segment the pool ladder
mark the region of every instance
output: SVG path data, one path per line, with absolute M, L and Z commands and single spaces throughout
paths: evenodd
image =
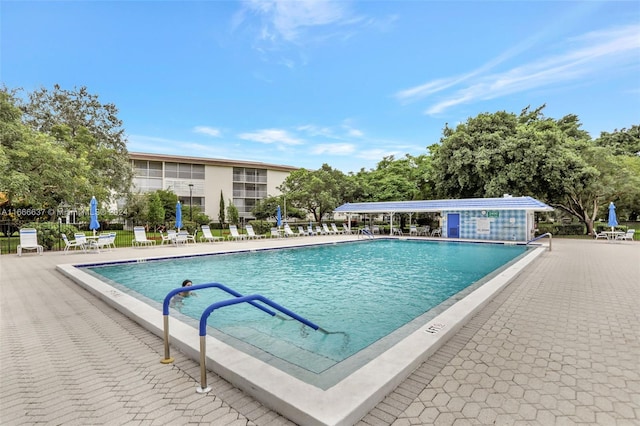
M 200 347 L 201 386 L 195 390 L 199 393 L 207 393 L 212 389 L 207 386 L 206 363 L 206 337 L 207 319 L 216 309 L 241 303 L 247 303 L 272 316 L 276 316 L 276 312 L 256 302 L 261 302 L 278 311 L 302 323 L 315 330 L 322 330 L 319 326 L 282 306 L 261 295 L 257 294 L 244 296 L 238 292 L 220 283 L 207 283 L 188 287 L 188 291 L 195 291 L 208 288 L 218 288 L 234 296 L 234 298 L 216 302 L 207 307 L 201 315 L 199 325 Z M 171 299 L 177 294 L 185 291 L 185 287 L 179 287 L 169 292 L 165 298 L 163 304 L 164 340 L 164 357 L 160 362 L 166 364 L 172 363 L 175 359 L 170 356 L 169 333 L 169 307 Z
M 545 237 L 549 237 L 549 251 L 552 251 L 552 234 L 548 232 L 541 235 L 528 241 L 526 245 L 528 245 L 533 242 L 543 238 Z

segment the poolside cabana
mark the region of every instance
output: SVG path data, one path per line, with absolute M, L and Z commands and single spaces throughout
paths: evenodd
M 482 240 L 527 241 L 534 237 L 535 221 L 534 213 L 553 211 L 553 208 L 538 200 L 531 197 L 514 197 L 506 195 L 500 198 L 482 198 L 447 200 L 428 200 L 360 203 L 347 203 L 336 208 L 333 212 L 347 215 L 350 228 L 352 215 L 371 214 L 384 214 L 390 216 L 390 225 L 393 230 L 393 218 L 395 214 L 402 213 L 412 214 L 425 212 L 439 213 L 442 219 L 442 237 Z

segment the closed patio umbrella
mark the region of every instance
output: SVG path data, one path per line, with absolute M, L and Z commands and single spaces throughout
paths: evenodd
M 178 201 L 176 205 L 176 221 L 175 226 L 178 230 L 179 231 L 182 226 L 182 212 L 181 203 Z
M 609 211 L 608 226 L 612 227 L 611 228 L 612 233 L 613 232 L 615 227 L 619 225 L 618 224 L 616 213 L 616 208 L 613 202 L 611 202 L 609 206 Z
M 96 199 L 94 195 L 90 202 L 90 220 L 89 229 L 93 231 L 93 232 L 95 236 L 96 230 L 100 228 L 100 225 L 98 219 L 98 204 Z
M 277 206 L 276 217 L 277 221 L 277 225 L 279 228 L 282 224 L 282 222 L 281 209 L 279 205 Z

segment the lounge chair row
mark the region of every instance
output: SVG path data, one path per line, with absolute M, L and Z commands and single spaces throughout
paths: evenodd
M 326 235 L 349 234 L 350 232 L 348 228 L 344 225 L 342 230 L 338 229 L 335 223 L 331 223 L 331 229 L 325 222 L 320 226 L 316 226 L 315 229 L 311 225 L 306 228 L 303 226 L 297 226 L 298 231 L 294 233 L 289 224 L 285 224 L 282 231 L 277 228 L 271 228 L 271 237 L 292 237 L 303 236 Z

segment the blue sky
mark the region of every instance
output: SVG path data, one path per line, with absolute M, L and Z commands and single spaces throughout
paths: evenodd
M 334 1 L 1 1 L 1 82 L 10 88 L 21 87 L 28 91 L 57 84 L 68 89 L 85 86 L 103 102 L 115 103 L 125 127 L 130 151 L 248 160 L 317 169 L 323 162 L 345 172 L 373 168 L 385 155 L 424 154 L 427 146 L 439 141 L 446 122 L 451 127 L 483 112 L 507 111 L 519 113 L 523 107 L 547 104 L 545 115 L 556 118 L 575 113 L 592 136 L 640 123 L 640 1 L 535 1 Z

